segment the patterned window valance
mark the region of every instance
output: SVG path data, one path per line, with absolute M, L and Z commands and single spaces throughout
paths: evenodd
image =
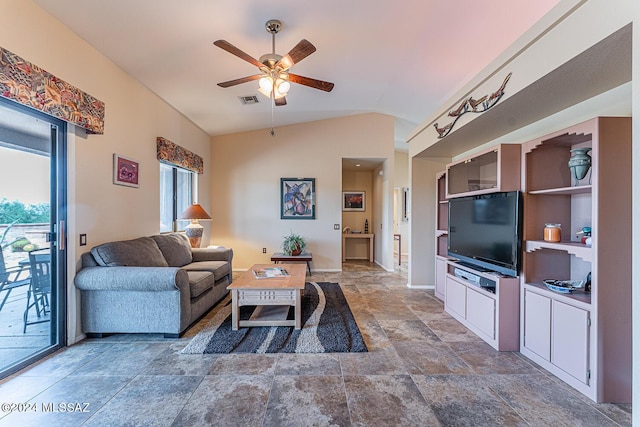
M 104 120 L 105 106 L 103 102 L 84 92 L 7 50 L 0 47 L 0 95 L 68 122 L 78 125 L 91 133 L 104 134 Z
M 157 157 L 159 161 L 167 162 L 200 174 L 204 172 L 203 158 L 200 156 L 162 137 L 157 137 Z

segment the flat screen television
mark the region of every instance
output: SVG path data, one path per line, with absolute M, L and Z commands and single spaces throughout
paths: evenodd
M 522 204 L 520 192 L 514 191 L 450 199 L 449 206 L 448 255 L 459 260 L 464 264 L 482 271 L 495 271 L 508 276 L 518 276 L 520 270 L 521 256 L 522 226 Z

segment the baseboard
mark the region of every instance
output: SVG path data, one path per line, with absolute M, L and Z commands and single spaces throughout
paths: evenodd
M 70 346 L 80 342 L 83 340 L 85 340 L 87 337 L 85 333 L 83 333 L 73 338 L 69 338 L 68 337 L 66 346 Z
M 392 269 L 387 268 L 381 264 L 377 261 L 374 261 L 375 264 L 379 266 L 384 270 L 387 272 L 393 272 L 396 270 L 392 268 Z
M 430 290 L 435 289 L 435 285 L 413 285 L 409 283 L 407 283 L 407 287 L 413 289 L 421 289 Z

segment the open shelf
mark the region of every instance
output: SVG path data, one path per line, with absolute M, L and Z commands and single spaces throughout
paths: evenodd
M 543 249 L 547 249 L 563 251 L 576 256 L 584 260 L 584 261 L 593 262 L 593 251 L 591 246 L 576 242 L 567 241 L 565 242 L 550 242 L 542 240 L 530 240 L 525 242 L 525 252 L 532 252 Z
M 564 187 L 558 188 L 553 188 L 540 190 L 536 190 L 528 191 L 528 194 L 535 195 L 563 195 L 582 194 L 586 194 L 591 193 L 592 189 L 592 185 L 581 185 L 579 186 Z
M 591 301 L 591 293 L 588 293 L 583 290 L 579 289 L 574 290 L 572 293 L 568 293 L 566 294 L 555 292 L 549 289 L 542 283 L 526 283 L 527 286 L 534 288 L 540 292 L 554 299 L 562 301 L 563 300 L 570 300 L 576 305 L 584 309 L 590 309 Z

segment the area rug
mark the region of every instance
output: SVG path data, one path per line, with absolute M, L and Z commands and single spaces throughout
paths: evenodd
M 306 282 L 302 301 L 301 321 L 303 326 L 299 331 L 291 327 L 260 327 L 240 328 L 236 332 L 231 329 L 231 299 L 228 295 L 216 309 L 217 313 L 209 322 L 189 343 L 182 351 L 183 354 L 254 353 L 319 353 L 342 352 L 367 352 L 366 346 L 339 284 L 324 282 Z M 254 307 L 241 307 L 240 319 L 247 320 L 250 316 Z M 293 307 L 288 314 L 293 319 Z

